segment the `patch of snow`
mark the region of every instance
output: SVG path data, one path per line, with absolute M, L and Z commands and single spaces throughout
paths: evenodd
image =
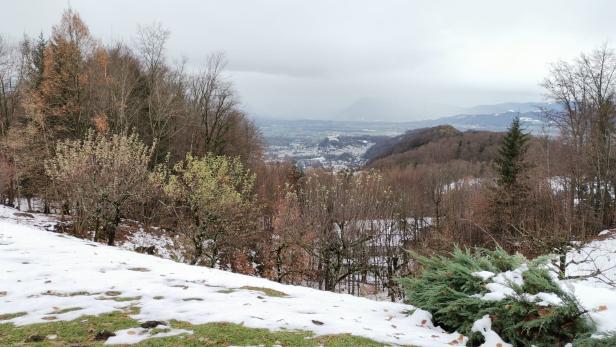
M 613 288 L 600 287 L 589 281 L 578 281 L 569 281 L 573 293 L 579 301 L 582 307 L 588 310 L 590 317 L 597 327 L 597 333 L 604 333 L 616 331 L 616 290 Z
M 496 275 L 492 272 L 488 271 L 479 271 L 477 272 L 473 272 L 472 274 L 473 276 L 481 278 L 484 282 L 485 281 Z
M 616 235 L 603 231 L 599 235 L 607 238 L 577 245 L 576 249 L 568 252 L 566 258 L 567 264 L 566 275 L 575 279 L 558 281 L 562 288 L 574 295 L 580 303 L 589 313 L 590 318 L 596 323 L 598 334 L 616 331 Z
M 415 309 L 409 318 L 410 322 L 409 323 L 418 327 L 426 327 L 437 331 L 442 334 L 447 334 L 443 329 L 439 327 L 435 327 L 432 321 L 432 315 L 430 312 L 420 309 Z M 457 332 L 455 332 L 448 335 L 450 339 L 449 345 L 463 345 L 467 342 L 468 338 Z
M 134 250 L 139 247 L 147 247 L 154 246 L 156 251 L 156 255 L 168 259 L 176 259 L 181 258 L 181 252 L 174 251 L 176 248 L 172 238 L 166 235 L 156 235 L 146 232 L 141 228 L 128 236 L 127 240 L 121 242 L 120 247 L 130 250 Z
M 0 221 L 10 221 L 11 223 L 27 225 L 34 226 L 47 230 L 52 230 L 57 223 L 57 217 L 53 215 L 48 215 L 37 213 L 20 211 L 20 210 L 1 205 L 0 206 Z
M 168 331 L 160 332 L 154 334 L 150 334 L 151 330 L 138 327 L 136 328 L 131 328 L 120 330 L 115 332 L 115 336 L 109 337 L 105 343 L 105 345 L 130 344 L 135 344 L 147 339 L 154 338 L 160 338 L 180 335 L 184 334 L 191 335 L 194 333 L 188 330 L 182 329 L 169 329 Z M 161 325 L 159 328 L 167 328 Z
M 518 286 L 523 286 L 524 283 L 523 278 L 523 273 L 528 270 L 527 264 L 523 264 L 516 269 L 500 273 L 496 275 L 492 278 L 492 282 L 504 285 L 508 285 L 512 284 Z
M 525 293 L 521 296 L 527 301 L 536 303 L 540 306 L 552 306 L 563 305 L 563 300 L 554 293 L 550 293 L 540 292 L 533 295 Z
M 593 241 L 579 246 L 575 249 L 567 253 L 566 259 L 567 263 L 566 274 L 569 277 L 580 277 L 592 282 L 597 286 L 608 287 L 613 287 L 616 283 L 616 234 L 611 234 L 604 231 L 599 234 L 606 239 Z
M 481 278 L 484 282 L 491 278 L 491 282 L 486 284 L 485 287 L 490 292 L 483 294 L 475 294 L 471 297 L 476 297 L 488 301 L 498 301 L 503 300 L 508 297 L 514 297 L 531 302 L 533 302 L 540 306 L 561 305 L 563 300 L 554 293 L 550 293 L 540 292 L 536 294 L 530 294 L 526 293 L 518 294 L 513 287 L 520 287 L 524 285 L 523 274 L 529 269 L 525 263 L 517 269 L 496 274 L 489 271 L 485 271 L 473 272 L 472 275 Z
M 497 347 L 495 346 L 504 347 L 512 347 L 512 345 L 505 342 L 502 339 L 498 334 L 491 329 L 491 319 L 489 315 L 485 315 L 480 319 L 474 322 L 472 326 L 471 331 L 480 333 L 484 336 L 485 342 L 480 346 L 491 347 Z
M 512 297 L 516 295 L 516 291 L 507 285 L 505 285 L 498 283 L 489 283 L 485 286 L 490 292 L 486 293 L 482 296 L 478 296 L 482 299 L 488 301 L 499 301 L 503 300 L 508 297 Z
M 592 241 L 567 254 L 567 276 L 577 276 L 581 278 L 560 281 L 562 287 L 567 288 L 579 301 L 582 306 L 589 311 L 590 318 L 596 323 L 598 334 L 616 330 L 616 288 L 613 284 L 616 284 L 616 235 L 604 239 Z
M 427 326 L 433 328 L 434 328 L 434 326 L 432 322 L 432 316 L 430 312 L 421 309 L 417 309 L 411 314 L 410 318 L 410 322 L 408 323 L 413 324 L 419 326 Z
M 521 286 L 524 284 L 523 277 L 523 273 L 528 270 L 527 264 L 524 264 L 516 269 L 496 274 L 488 277 L 483 280 L 490 279 L 492 281 L 484 286 L 490 291 L 482 296 L 477 296 L 484 300 L 491 301 L 499 301 L 509 297 L 516 296 L 516 292 L 513 288 L 513 286 Z M 488 271 L 484 272 L 488 274 Z

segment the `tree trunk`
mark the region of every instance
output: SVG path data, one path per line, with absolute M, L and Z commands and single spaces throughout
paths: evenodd
M 203 245 L 200 237 L 197 236 L 192 238 L 193 244 L 195 248 L 195 253 L 193 259 L 191 260 L 190 265 L 196 265 L 199 260 L 203 254 Z
M 559 271 L 558 277 L 560 280 L 564 280 L 566 276 L 566 248 L 562 248 L 558 251 L 560 251 L 559 260 L 559 267 L 558 265 Z
M 107 225 L 108 231 L 107 229 L 108 243 L 109 246 L 113 246 L 115 241 L 116 233 L 118 227 L 120 223 L 120 210 L 119 206 L 115 206 L 115 215 L 113 221 L 113 223 L 108 223 Z

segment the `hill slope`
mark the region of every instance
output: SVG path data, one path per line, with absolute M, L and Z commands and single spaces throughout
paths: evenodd
M 296 286 L 284 285 L 263 279 L 185 264 L 104 245 L 44 230 L 55 222 L 47 216 L 23 214 L 16 210 L 0 206 L 0 345 L 28 345 L 28 336 L 21 332 L 44 334 L 39 338 L 51 345 L 74 345 L 63 340 L 58 324 L 63 322 L 77 330 L 64 333 L 88 345 L 144 343 L 151 346 L 200 345 L 214 346 L 266 344 L 271 345 L 305 346 L 330 345 L 310 334 L 337 336 L 336 346 L 377 346 L 381 343 L 392 345 L 437 346 L 463 346 L 468 339 L 457 333 L 449 334 L 433 325 L 428 311 L 416 310 L 409 316 L 407 312 L 415 307 L 397 303 L 383 302 Z M 616 231 L 603 231 L 597 239 L 566 256 L 572 263 L 567 275 L 580 276 L 577 280 L 560 281 L 561 287 L 575 295 L 597 325 L 599 334 L 616 330 L 616 288 L 609 283 L 616 283 Z M 94 340 L 103 327 L 116 335 Z M 115 322 L 104 321 L 110 317 L 117 317 Z M 599 271 L 600 276 L 584 278 Z M 186 340 L 169 341 L 174 336 Z M 354 336 L 371 339 L 357 340 Z M 251 338 L 242 339 L 248 332 Z M 255 327 L 268 330 L 255 331 Z M 219 339 L 209 339 L 214 334 Z
M 366 152 L 367 166 L 372 167 L 395 166 L 404 166 L 416 164 L 461 160 L 473 162 L 487 162 L 492 160 L 497 152 L 498 146 L 502 137 L 502 133 L 486 131 L 470 131 L 462 132 L 449 125 L 442 125 L 434 127 L 411 130 L 403 134 L 377 144 L 372 147 Z
M 318 335 L 347 333 L 390 344 L 409 344 L 423 346 L 450 346 L 463 343 L 459 334 L 448 334 L 432 326 L 427 313 L 418 309 L 410 318 L 406 313 L 412 306 L 397 303 L 379 302 L 353 296 L 320 291 L 304 287 L 285 285 L 262 279 L 202 267 L 192 266 L 99 244 L 43 230 L 40 226 L 47 223 L 41 216 L 14 218 L 16 210 L 0 207 L 0 311 L 0 323 L 11 323 L 20 326 L 36 323 L 73 320 L 86 315 L 98 315 L 137 306 L 141 311 L 130 316 L 137 321 L 164 321 L 179 320 L 194 324 L 217 322 L 232 322 L 251 328 L 298 330 L 313 332 Z M 141 330 L 123 337 L 121 333 L 107 341 L 119 343 L 138 342 L 134 335 L 145 332 Z M 192 332 L 175 330 L 170 332 L 189 334 Z

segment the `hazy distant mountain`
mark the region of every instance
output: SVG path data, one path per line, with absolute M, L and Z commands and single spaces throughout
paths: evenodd
M 395 122 L 414 123 L 408 119 L 421 119 L 440 120 L 442 116 L 446 119 L 452 118 L 445 116 L 456 115 L 496 115 L 504 113 L 518 113 L 528 115 L 535 113 L 539 114 L 542 109 L 553 109 L 556 105 L 543 102 L 513 102 L 485 105 L 480 105 L 467 108 L 435 103 L 412 101 L 401 102 L 398 100 L 391 100 L 384 98 L 371 98 L 365 97 L 357 100 L 336 115 L 335 120 L 363 122 Z
M 519 117 L 524 127 L 528 130 L 534 132 L 541 132 L 547 126 L 547 122 L 544 117 L 542 111 L 530 111 L 526 112 L 509 111 L 487 114 L 463 114 L 430 120 L 414 122 L 409 123 L 410 128 L 429 127 L 440 125 L 450 125 L 461 130 L 479 130 L 502 131 L 508 128 L 514 118 Z
M 458 114 L 491 114 L 507 112 L 517 112 L 524 113 L 536 111 L 539 111 L 543 109 L 552 109 L 556 106 L 553 104 L 541 102 L 533 102 L 515 103 L 511 102 L 509 103 L 504 103 L 488 105 L 480 105 L 464 109 L 464 110 Z
M 336 117 L 329 120 L 297 120 L 254 118 L 269 144 L 280 138 L 311 138 L 318 141 L 333 133 L 342 135 L 357 136 L 367 135 L 374 136 L 395 136 L 412 129 L 434 127 L 440 125 L 450 125 L 460 130 L 476 130 L 503 131 L 507 129 L 514 117 L 520 117 L 523 125 L 526 129 L 534 133 L 541 133 L 545 132 L 554 133 L 555 129 L 550 129 L 541 108 L 558 109 L 556 105 L 552 104 L 532 102 L 526 103 L 506 103 L 494 105 L 484 105 L 468 108 L 452 116 L 416 121 L 394 121 L 368 116 L 380 108 L 380 101 L 365 99 L 354 106 L 361 110 L 361 105 L 365 105 L 365 112 L 351 112 L 357 116 Z
M 418 121 L 405 123 L 408 127 L 408 129 L 430 127 L 441 125 L 450 125 L 461 130 L 478 130 L 501 131 L 506 130 L 515 117 L 519 117 L 524 127 L 531 132 L 537 133 L 548 131 L 548 122 L 545 118 L 544 114 L 544 110 L 556 110 L 560 107 L 555 104 L 532 102 L 526 103 L 506 103 L 491 105 L 481 105 L 465 109 L 464 112 L 451 116 L 443 117 L 435 119 Z
M 464 108 L 449 105 L 434 103 L 415 102 L 413 101 L 401 102 L 398 100 L 391 100 L 383 98 L 366 98 L 358 99 L 346 108 L 340 111 L 336 116 L 336 120 L 352 121 L 375 122 L 403 122 L 413 118 L 426 117 L 432 118 L 442 116 L 454 114 L 458 114 L 464 111 Z
M 345 109 L 340 112 L 337 118 L 340 120 L 367 121 L 382 121 L 393 116 L 400 111 L 394 108 L 391 103 L 388 103 L 381 99 L 373 98 L 361 98 L 350 105 Z

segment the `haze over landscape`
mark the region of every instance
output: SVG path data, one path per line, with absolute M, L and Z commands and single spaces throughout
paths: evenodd
M 171 8 L 163 1 L 150 1 L 146 7 L 140 2 L 116 0 L 102 2 L 71 0 L 69 5 L 81 14 L 95 36 L 107 41 L 132 40 L 139 26 L 159 22 L 172 33 L 167 47 L 172 60 L 187 58 L 187 69 L 197 69 L 209 53 L 223 51 L 229 61 L 227 72 L 240 94 L 243 107 L 251 116 L 292 119 L 324 119 L 409 121 L 463 113 L 465 108 L 483 104 L 543 101 L 543 92 L 539 84 L 546 74 L 548 63 L 579 54 L 616 38 L 616 28 L 611 24 L 616 5 L 613 1 L 519 1 L 508 3 L 489 1 L 381 1 L 320 1 L 301 2 L 280 0 L 272 1 L 179 1 Z M 47 33 L 69 2 L 63 0 L 37 1 L 5 1 L 3 12 L 12 14 L 0 20 L 0 31 L 19 39 L 25 34 L 36 37 L 41 31 Z

